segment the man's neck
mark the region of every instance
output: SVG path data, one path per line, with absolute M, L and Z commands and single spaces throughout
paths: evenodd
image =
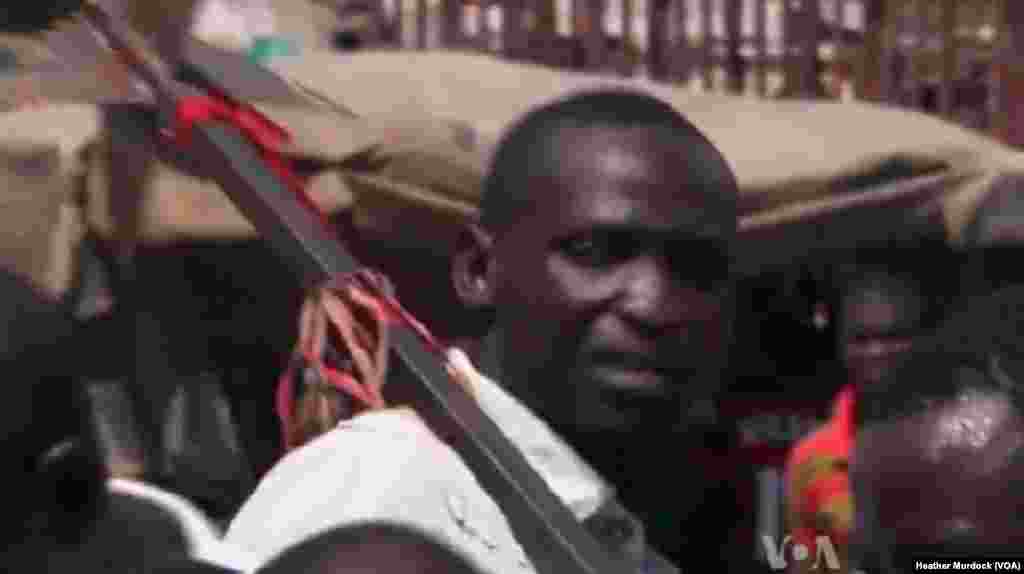
M 559 424 L 558 420 L 544 420 L 548 425 L 602 474 L 610 478 L 625 473 L 635 476 L 633 472 L 627 472 L 625 468 L 634 468 L 652 463 L 661 466 L 663 458 L 652 448 L 639 448 L 638 445 L 661 444 L 671 436 L 677 436 L 675 443 L 680 446 L 691 433 L 686 431 L 669 431 L 655 432 L 649 429 L 632 431 L 612 430 L 592 432 L 581 430 L 570 425 Z M 480 372 L 500 385 L 508 392 L 516 395 L 512 381 L 506 380 L 501 367 L 500 334 L 493 330 L 483 337 L 462 341 L 457 344 L 471 359 Z
M 499 336 L 494 330 L 482 337 L 462 340 L 455 344 L 468 355 L 476 368 L 484 375 L 493 381 L 497 382 L 507 389 L 507 381 L 503 380 L 500 364 L 500 353 Z

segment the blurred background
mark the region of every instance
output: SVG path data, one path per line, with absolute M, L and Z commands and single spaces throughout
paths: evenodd
M 339 48 L 383 46 L 414 50 L 467 48 L 558 67 L 644 77 L 689 86 L 696 91 L 730 92 L 765 97 L 856 98 L 893 103 L 944 116 L 966 126 L 990 132 L 1014 146 L 1024 144 L 1018 108 L 1024 96 L 1020 75 L 1011 63 L 1019 60 L 1024 29 L 1024 4 L 1007 0 L 519 0 L 494 1 L 470 0 L 366 0 L 334 3 L 340 22 L 333 39 Z
M 217 519 L 227 520 L 264 472 L 281 456 L 272 390 L 292 353 L 302 292 L 284 263 L 250 230 L 216 188 L 163 165 L 162 171 L 131 174 L 134 157 L 106 151 L 100 132 L 116 133 L 125 149 L 138 149 L 157 132 L 155 115 L 125 103 L 104 103 L 95 110 L 71 109 L 9 113 L 0 154 L 12 173 L 7 195 L 30 197 L 22 203 L 37 212 L 16 211 L 8 205 L 1 246 L 21 257 L 30 242 L 33 269 L 60 269 L 59 277 L 46 281 L 76 311 L 87 334 L 82 354 L 91 360 L 82 375 L 89 382 L 114 475 L 145 478 L 187 495 Z M 191 35 L 256 61 L 308 56 L 318 76 L 321 61 L 336 66 L 338 103 L 360 90 L 352 88 L 348 54 L 367 51 L 472 51 L 502 58 L 609 77 L 637 77 L 699 93 L 731 94 L 752 99 L 871 101 L 940 117 L 1018 148 L 1024 146 L 1024 0 L 205 0 L 191 26 Z M 791 444 L 827 418 L 831 399 L 844 381 L 830 324 L 818 315 L 832 288 L 810 264 L 794 263 L 743 277 L 731 402 L 723 404 L 722 418 L 735 422 L 744 450 L 707 475 L 734 481 L 739 494 L 726 503 L 705 496 L 701 485 L 692 486 L 693 500 L 708 498 L 708 513 L 732 530 L 739 545 L 758 549 L 757 534 L 778 537 L 783 532 L 781 463 Z M 459 308 L 448 277 L 449 254 L 427 238 L 423 225 L 406 225 L 412 239 L 360 227 L 338 198 L 332 220 L 359 261 L 385 272 L 396 284 L 400 299 L 445 341 L 471 334 L 478 326 Z M 718 132 L 741 133 L 729 140 L 755 141 L 748 155 L 804 163 L 801 144 L 839 151 L 856 135 L 874 151 L 872 138 L 898 128 L 857 106 L 834 106 L 841 116 L 877 119 L 801 126 L 786 133 L 794 142 L 772 141 L 770 129 L 793 118 L 770 107 L 803 112 L 802 103 L 762 107 L 780 116 L 761 125 L 748 113 L 743 125 L 723 121 Z M 100 190 L 114 187 L 102 170 L 117 174 L 120 183 L 176 202 L 152 204 L 182 207 L 163 211 L 177 220 L 201 220 L 166 237 L 140 238 L 133 264 L 123 266 L 112 233 L 94 219 L 92 205 L 107 208 Z M 48 69 L 64 76 L 65 96 L 48 98 L 86 101 L 95 72 L 67 74 L 87 58 L 97 59 L 68 36 L 47 41 L 0 33 L 0 86 L 24 70 L 44 77 Z M 145 11 L 130 18 L 144 32 L 158 34 L 177 19 L 168 13 L 187 1 L 101 0 L 113 10 Z M 990 153 L 958 129 L 925 129 L 921 121 L 900 124 L 924 130 L 918 139 L 901 139 L 908 155 L 928 155 L 951 142 L 976 153 Z M 840 174 L 830 174 L 828 194 L 881 185 L 921 174 L 897 166 L 877 176 L 875 183 L 841 181 Z M 299 97 L 250 69 L 232 79 L 289 104 Z M 1020 243 L 987 266 L 1019 282 Z M 1020 176 L 999 180 L 994 198 L 1019 197 Z M 373 83 L 389 74 L 374 67 L 366 94 L 387 91 Z M 208 65 L 224 61 L 221 71 L 242 68 L 201 51 Z M 330 114 L 310 110 L 306 130 Z M 8 193 L 29 181 L 31 194 Z M 994 202 L 993 213 L 1012 209 Z M 1016 230 L 1024 227 L 1017 207 Z

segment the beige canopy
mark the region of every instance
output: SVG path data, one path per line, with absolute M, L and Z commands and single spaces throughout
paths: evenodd
M 277 61 L 273 69 L 305 91 L 317 94 L 338 108 L 369 121 L 429 118 L 449 123 L 449 147 L 459 150 L 477 139 L 475 151 L 480 157 L 505 126 L 533 106 L 571 92 L 600 86 L 627 85 L 650 91 L 675 105 L 719 146 L 738 174 L 746 205 L 753 211 L 750 226 L 764 221 L 798 219 L 834 203 L 836 183 L 870 175 L 897 160 L 910 168 L 906 175 L 938 174 L 945 189 L 943 213 L 950 237 L 956 241 L 996 175 L 1024 169 L 1024 157 L 987 137 L 926 115 L 863 103 L 776 101 L 718 95 L 699 95 L 682 88 L 631 80 L 597 77 L 506 61 L 482 55 L 454 52 L 379 52 L 348 55 L 317 53 Z M 408 185 L 410 179 L 428 177 L 437 180 L 447 167 L 408 151 L 393 150 L 402 161 L 416 163 L 418 171 L 391 178 Z M 451 200 L 473 202 L 476 186 L 454 189 L 455 180 L 449 180 L 450 190 L 433 190 Z M 342 155 L 325 146 L 323 158 L 338 162 Z M 389 157 L 388 146 L 379 147 L 380 156 Z
M 984 136 L 924 115 L 874 105 L 824 102 L 783 102 L 717 95 L 696 95 L 682 88 L 563 72 L 474 54 L 450 52 L 370 52 L 347 54 L 313 52 L 279 60 L 273 69 L 290 83 L 295 97 L 256 105 L 292 131 L 291 155 L 313 161 L 321 169 L 311 188 L 322 209 L 334 213 L 353 208 L 358 220 L 386 231 L 412 232 L 418 237 L 450 239 L 451 222 L 475 217 L 487 156 L 502 130 L 531 107 L 573 91 L 600 86 L 628 85 L 649 91 L 673 103 L 721 148 L 739 177 L 747 213 L 742 226 L 747 229 L 800 227 L 780 223 L 812 221 L 824 213 L 853 211 L 880 198 L 886 201 L 854 224 L 864 233 L 880 232 L 875 215 L 928 205 L 926 198 L 939 197 L 938 210 L 950 239 L 960 242 L 980 203 L 999 182 L 1024 170 L 1021 155 Z M 255 231 L 216 187 L 164 164 L 150 178 L 140 216 L 142 240 L 159 242 L 195 239 L 255 237 Z M 0 121 L 15 122 L 37 139 L 60 142 L 66 158 L 89 141 L 101 140 L 93 108 L 59 106 L 54 109 L 0 116 Z M 107 205 L 109 167 L 102 153 L 93 153 L 89 165 L 90 223 L 103 234 L 113 232 Z M 90 135 L 73 135 L 62 128 L 71 109 Z M 847 193 L 859 177 L 874 180 L 863 194 Z M 895 164 L 902 166 L 896 175 L 884 173 Z M 904 195 L 910 202 L 892 201 Z
M 67 289 L 71 280 L 72 264 L 72 248 L 81 232 L 74 207 L 79 171 L 77 154 L 97 135 L 99 121 L 97 111 L 93 106 L 66 105 L 37 110 L 0 114 L 0 201 L 2 205 L 0 224 L 0 263 L 30 278 L 40 287 L 55 296 Z

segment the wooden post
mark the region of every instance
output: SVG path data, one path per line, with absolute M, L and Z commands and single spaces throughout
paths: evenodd
M 544 41 L 550 39 L 558 34 L 558 0 L 533 0 L 530 5 L 533 9 L 535 26 L 534 31 L 543 36 Z
M 393 47 L 400 49 L 406 49 L 405 37 L 404 6 L 404 0 L 395 0 L 395 8 L 393 18 L 390 25 L 393 34 L 392 41 Z M 383 2 L 381 2 L 381 12 L 384 12 Z
M 821 38 L 821 25 L 822 21 L 820 4 L 819 0 L 804 0 L 800 12 L 799 20 L 801 24 L 799 28 L 804 36 L 801 41 L 800 78 L 800 93 L 802 97 L 813 98 L 821 96 L 821 89 L 820 73 L 821 69 L 818 51 Z
M 585 27 L 582 31 L 586 60 L 586 66 L 588 70 L 597 71 L 603 69 L 607 62 L 607 40 L 605 30 L 604 19 L 607 9 L 607 0 L 592 0 L 588 2 L 578 0 L 578 7 L 585 22 Z
M 794 38 L 797 36 L 794 18 L 792 0 L 781 0 L 782 11 L 781 16 L 781 35 L 782 53 L 780 62 L 783 78 L 784 92 L 791 92 L 797 83 L 794 72 L 793 51 Z
M 625 77 L 631 77 L 635 73 L 633 34 L 633 24 L 635 11 L 633 0 L 621 0 L 621 5 L 622 11 L 621 15 L 622 21 L 622 46 L 623 56 L 621 65 L 620 74 Z
M 440 3 L 442 28 L 442 47 L 447 48 L 454 48 L 461 45 L 463 38 L 463 13 L 461 0 L 444 0 Z
M 1006 143 L 1013 146 L 1024 147 L 1024 70 L 1020 64 L 1024 59 L 1024 4 L 1019 0 L 1001 0 L 1001 26 L 1002 38 L 998 59 L 998 99 L 1000 127 L 998 131 Z
M 671 64 L 671 76 L 676 81 L 688 83 L 692 72 L 692 50 L 688 27 L 690 14 L 688 8 L 689 0 L 674 0 L 674 6 L 676 11 L 674 15 L 676 32 L 673 37 Z
M 890 93 L 890 101 L 898 105 L 905 105 L 908 98 L 914 95 L 908 93 L 908 87 L 912 87 L 912 78 L 907 77 L 913 73 L 913 67 L 915 63 L 913 46 L 908 47 L 904 41 L 910 39 L 916 31 L 913 20 L 907 12 L 914 9 L 914 4 L 897 5 L 893 10 L 893 15 L 898 17 L 892 22 L 891 36 L 892 58 Z
M 580 56 L 579 64 L 584 71 L 593 72 L 597 71 L 592 65 L 588 53 L 589 31 L 593 25 L 589 8 L 584 0 L 569 0 L 571 13 L 570 18 L 570 36 L 572 40 L 573 60 L 574 65 L 577 64 L 577 51 Z
M 742 34 L 742 0 L 724 0 L 723 13 L 725 23 L 726 43 L 726 54 L 725 63 L 728 93 L 740 94 L 744 91 L 745 79 L 745 67 L 741 52 Z
M 648 73 L 652 79 L 662 81 L 667 80 L 669 71 L 667 56 L 668 36 L 669 29 L 667 22 L 670 9 L 670 0 L 648 0 L 647 11 L 647 25 L 648 35 L 647 58 Z
M 705 91 L 709 91 L 713 89 L 715 64 L 713 23 L 712 12 L 712 0 L 702 0 L 701 5 L 702 56 L 701 60 L 702 86 Z
M 767 77 L 770 57 L 767 45 L 767 0 L 755 0 L 754 30 L 755 38 L 757 60 L 756 71 L 756 89 L 758 94 L 763 97 L 767 95 Z
M 508 57 L 518 59 L 523 57 L 523 49 L 526 44 L 525 38 L 526 34 L 523 24 L 524 6 L 524 0 L 503 0 L 502 51 Z
M 417 5 L 417 45 L 420 50 L 425 50 L 429 48 L 429 5 L 427 0 L 418 0 Z
M 954 114 L 954 93 L 957 70 L 957 65 L 959 58 L 959 47 L 956 35 L 957 17 L 957 0 L 941 0 L 940 8 L 941 12 L 942 40 L 942 58 L 941 83 L 939 87 L 939 113 L 948 118 L 952 118 Z
M 912 106 L 917 109 L 924 109 L 927 86 L 927 77 L 929 53 L 928 46 L 928 38 L 930 34 L 931 14 L 931 4 L 929 0 L 915 0 L 913 20 L 913 33 L 915 37 L 913 52 L 909 62 L 908 72 L 912 83 Z
M 395 22 L 390 19 L 388 15 L 387 8 L 383 0 L 377 0 L 372 3 L 372 14 L 375 21 L 373 36 L 370 41 L 392 48 L 401 47 L 401 37 L 395 35 L 400 31 Z M 401 6 L 401 0 L 396 0 L 396 11 L 400 10 Z
M 555 56 L 554 48 L 558 25 L 557 0 L 529 0 L 528 9 L 533 15 L 533 25 L 528 35 L 528 46 L 531 60 L 553 65 Z
M 478 50 L 488 52 L 491 50 L 491 40 L 492 32 L 488 15 L 492 6 L 496 0 L 479 0 L 478 4 L 477 19 L 477 36 L 475 39 L 475 44 Z
M 887 52 L 888 51 L 887 0 L 864 0 L 864 28 L 863 33 L 864 43 L 860 60 L 857 67 L 855 92 L 859 98 L 871 101 L 883 101 L 887 100 L 888 87 L 886 79 L 891 68 Z
M 579 40 L 585 44 L 588 31 L 592 25 L 591 14 L 589 9 L 585 0 L 569 0 L 571 11 L 570 24 L 572 37 Z
M 900 37 L 904 34 L 903 4 L 894 0 L 886 0 L 885 17 L 884 40 L 881 64 L 882 94 L 885 102 L 898 103 L 902 96 L 903 80 L 905 74 L 906 60 L 903 50 L 899 43 Z
M 844 44 L 843 36 L 845 29 L 845 14 L 846 0 L 833 0 L 834 17 L 833 21 L 831 38 L 834 50 L 838 54 L 839 50 Z
M 845 44 L 843 36 L 845 31 L 845 14 L 846 0 L 833 0 L 834 12 L 834 16 L 832 27 L 831 41 L 833 50 L 832 51 L 831 71 L 833 92 L 833 97 L 838 98 L 842 96 L 842 85 L 844 77 L 844 63 L 843 61 Z

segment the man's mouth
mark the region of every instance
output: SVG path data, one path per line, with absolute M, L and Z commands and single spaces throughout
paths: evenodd
M 665 367 L 664 362 L 648 356 L 622 353 L 601 353 L 590 362 L 589 369 L 594 377 L 601 385 L 609 390 L 644 394 L 648 393 L 663 394 L 675 379 L 680 378 L 682 374 L 677 370 Z
M 667 384 L 666 376 L 656 370 L 621 366 L 609 366 L 595 366 L 594 371 L 601 383 L 609 389 L 623 391 L 662 391 Z
M 881 379 L 897 364 L 899 357 L 895 354 L 867 358 L 863 358 L 850 361 L 849 368 L 852 373 L 855 380 L 871 383 Z

